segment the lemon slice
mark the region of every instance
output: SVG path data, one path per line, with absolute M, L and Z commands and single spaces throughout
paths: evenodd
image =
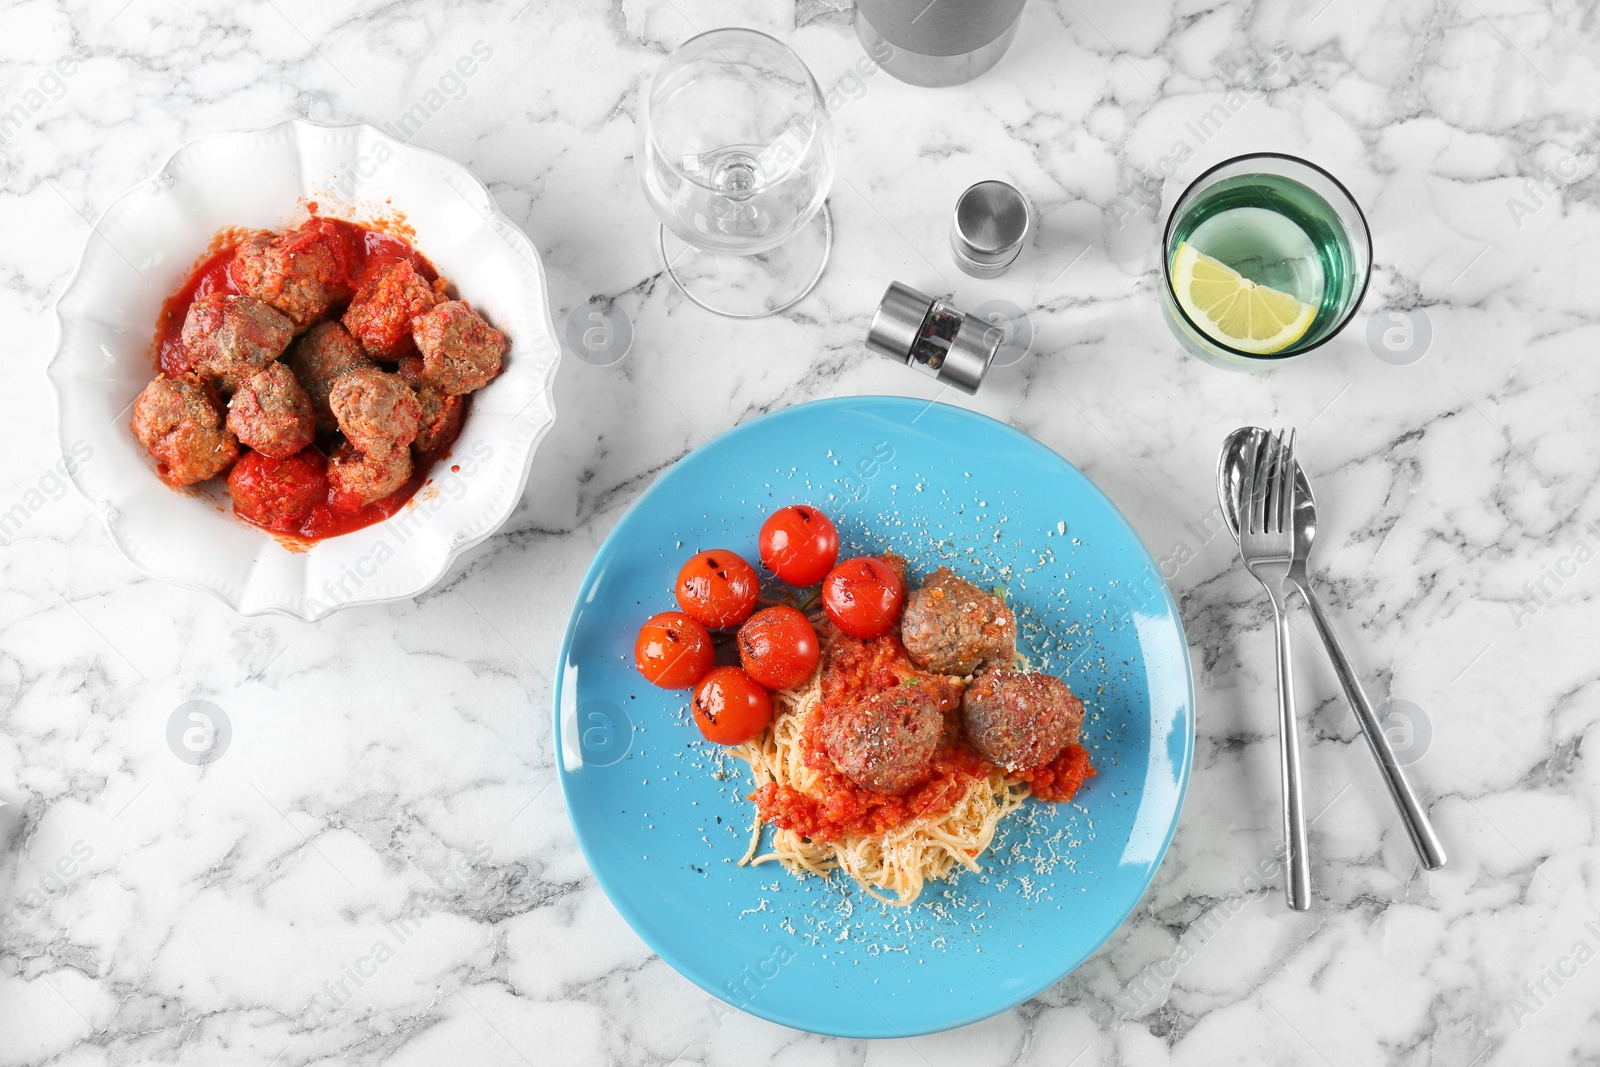
M 1216 341 L 1251 354 L 1269 354 L 1284 350 L 1305 335 L 1315 316 L 1316 308 L 1278 290 L 1256 283 L 1183 241 L 1175 251 L 1171 271 L 1174 292 L 1185 313 Z

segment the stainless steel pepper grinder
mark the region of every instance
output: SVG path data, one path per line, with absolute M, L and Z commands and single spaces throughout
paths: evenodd
M 931 297 L 900 282 L 893 282 L 887 289 L 869 325 L 866 346 L 870 351 L 912 367 L 968 394 L 977 392 L 1004 336 L 1004 331 L 969 313 L 964 312 L 942 299 Z
M 881 68 L 903 82 L 924 87 L 946 87 L 970 81 L 993 67 L 1008 49 L 1016 33 L 1025 0 L 899 0 L 856 0 L 854 21 L 857 35 L 867 52 Z

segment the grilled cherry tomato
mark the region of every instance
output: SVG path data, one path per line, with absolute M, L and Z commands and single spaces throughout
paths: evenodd
M 871 639 L 887 633 L 898 620 L 903 606 L 904 592 L 899 577 L 889 565 L 879 558 L 867 556 L 850 559 L 833 568 L 822 584 L 822 602 L 828 618 L 844 633 L 860 639 Z
M 793 607 L 775 606 L 755 613 L 739 630 L 737 640 L 742 665 L 746 673 L 757 682 L 771 689 L 791 689 L 808 681 L 816 669 L 820 656 L 820 647 L 813 627 L 804 614 Z
M 678 603 L 684 611 L 710 628 L 718 629 L 737 625 L 749 617 L 756 605 L 759 591 L 759 579 L 753 567 L 735 553 L 725 550 L 709 550 L 695 555 L 680 569 L 675 590 Z
M 680 689 L 692 687 L 710 670 L 714 662 L 714 649 L 708 632 L 701 623 L 681 612 L 669 611 L 652 616 L 641 628 L 635 643 L 635 659 L 638 670 L 652 684 L 665 689 Z
M 714 668 L 695 688 L 692 707 L 695 722 L 707 740 L 724 745 L 738 745 L 756 736 L 768 726 L 772 719 L 771 695 L 742 669 L 730 666 Z
M 822 581 L 837 560 L 839 545 L 837 530 L 827 516 L 812 506 L 790 505 L 772 514 L 762 525 L 759 540 L 760 557 L 763 564 L 785 582 L 796 587 L 807 587 Z

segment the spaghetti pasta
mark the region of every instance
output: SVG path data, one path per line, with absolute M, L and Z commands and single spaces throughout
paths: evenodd
M 805 837 L 793 830 L 771 826 L 769 852 L 758 854 L 765 824 L 757 811 L 750 845 L 740 865 L 777 861 L 797 875 L 826 875 L 841 869 L 873 896 L 900 907 L 914 903 L 928 880 L 948 878 L 958 866 L 977 872 L 979 856 L 990 846 L 1001 819 L 1019 807 L 1031 793 L 1027 782 L 991 765 L 985 775 L 970 780 L 964 793 L 952 806 L 915 818 L 881 834 L 846 834 L 831 840 Z M 774 693 L 775 713 L 771 728 L 731 752 L 750 766 L 756 789 L 777 782 L 821 801 L 820 773 L 806 763 L 801 739 L 811 721 L 823 711 L 821 669 L 805 687 Z

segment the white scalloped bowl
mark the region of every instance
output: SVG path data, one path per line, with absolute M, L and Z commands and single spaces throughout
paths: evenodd
M 60 443 L 74 482 L 103 518 L 110 536 L 131 563 L 152 576 L 214 593 L 244 615 L 276 613 L 314 621 L 342 608 L 414 597 L 437 582 L 461 552 L 493 534 L 509 517 L 525 489 L 536 447 L 555 419 L 551 388 L 560 355 L 539 256 L 525 234 L 499 211 L 489 191 L 456 161 L 403 144 L 367 125 L 325 126 L 296 120 L 265 129 L 212 135 L 185 146 L 155 175 L 114 202 L 92 232 L 77 269 L 57 303 L 58 341 L 48 372 L 57 393 Z M 459 441 L 411 502 L 383 523 L 296 549 L 233 516 L 220 479 L 197 491 L 174 491 L 157 478 L 153 461 L 130 431 L 131 403 L 154 375 L 152 340 L 158 311 L 220 230 L 227 227 L 276 228 L 303 219 L 305 200 L 315 200 L 321 214 L 358 220 L 400 216 L 415 230 L 414 244 L 511 342 L 503 373 L 475 397 Z

